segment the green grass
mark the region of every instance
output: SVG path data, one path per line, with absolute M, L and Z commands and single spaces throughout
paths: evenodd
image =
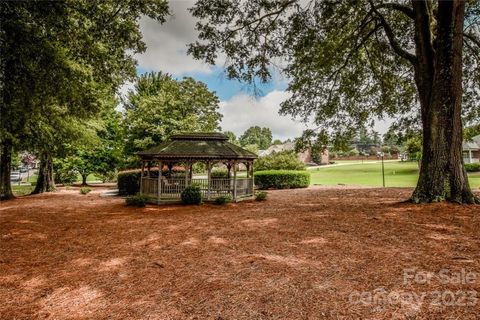
M 33 186 L 25 185 L 12 185 L 12 190 L 15 196 L 21 196 L 29 194 L 33 191 L 34 187 Z
M 351 185 L 357 185 L 377 187 L 382 187 L 382 180 L 381 163 L 367 163 L 363 164 L 357 164 L 345 165 L 326 167 L 310 170 L 311 176 L 311 184 L 324 185 L 336 185 L 340 184 Z M 418 179 L 418 164 L 415 162 L 403 162 L 397 161 L 395 162 L 385 162 L 385 177 L 386 187 L 415 187 Z M 480 188 L 480 173 L 469 174 L 470 184 L 472 188 Z

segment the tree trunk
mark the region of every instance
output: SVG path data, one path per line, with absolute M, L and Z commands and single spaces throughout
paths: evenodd
M 434 53 L 429 53 L 433 61 L 419 59 L 419 65 L 416 69 L 416 80 L 419 91 L 422 114 L 423 136 L 423 150 L 418 184 L 412 196 L 412 202 L 435 202 L 445 200 L 460 203 L 474 203 L 479 201 L 474 196 L 469 186 L 467 173 L 464 167 L 462 152 L 462 124 L 461 117 L 462 95 L 462 60 L 464 5 L 464 1 L 456 0 L 454 1 L 439 1 L 437 19 L 437 36 Z M 427 53 L 420 48 L 420 53 L 424 55 Z M 416 40 L 426 37 L 417 35 Z M 418 45 L 426 45 L 417 43 L 417 55 L 419 52 Z M 424 74 L 431 71 L 430 75 Z M 424 64 L 430 62 L 430 66 Z
M 37 194 L 45 192 L 50 192 L 56 190 L 55 185 L 53 177 L 53 161 L 51 155 L 48 153 L 42 153 L 40 156 L 40 164 L 37 182 L 36 181 L 36 186 L 32 194 Z
M 88 174 L 84 174 L 80 175 L 82 176 L 82 186 L 87 186 L 87 180 Z
M 11 186 L 11 182 L 10 178 L 11 172 L 11 162 L 12 148 L 12 144 L 10 140 L 4 140 L 1 146 L 0 153 L 0 200 L 4 200 L 13 199 L 14 197 Z

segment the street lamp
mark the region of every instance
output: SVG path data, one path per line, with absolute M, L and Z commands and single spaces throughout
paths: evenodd
M 384 161 L 384 153 L 382 152 L 380 152 L 379 155 L 381 157 L 382 171 L 382 175 L 383 187 L 385 187 L 385 178 Z

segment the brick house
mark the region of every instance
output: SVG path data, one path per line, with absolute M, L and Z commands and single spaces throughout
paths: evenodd
M 329 163 L 329 154 L 327 149 L 316 157 L 312 153 L 312 149 L 310 148 L 302 152 L 297 153 L 298 159 L 306 164 L 315 164 L 314 159 L 316 158 L 320 160 L 319 163 L 315 163 L 319 165 L 324 165 Z M 259 156 L 264 156 L 269 155 L 273 153 L 288 151 L 295 151 L 295 142 L 287 142 L 282 144 L 273 145 L 268 148 L 264 150 L 259 150 Z

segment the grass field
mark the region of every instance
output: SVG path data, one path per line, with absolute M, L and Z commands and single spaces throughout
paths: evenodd
M 315 185 L 337 185 L 339 184 L 352 185 L 373 186 L 378 187 L 382 186 L 382 178 L 381 163 L 370 163 L 360 164 L 351 164 L 341 163 L 337 166 L 323 167 L 310 170 L 311 174 L 311 183 Z M 385 162 L 385 177 L 386 187 L 415 187 L 418 177 L 418 165 L 414 162 L 401 162 Z M 469 174 L 470 185 L 475 189 L 480 188 L 480 173 Z

